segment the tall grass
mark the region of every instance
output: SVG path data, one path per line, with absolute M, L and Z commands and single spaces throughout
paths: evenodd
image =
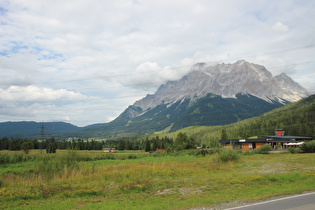
M 48 154 L 43 156 L 39 156 L 37 159 L 37 164 L 36 171 L 45 181 L 49 181 L 57 177 L 57 178 L 64 177 L 68 178 L 72 174 L 80 171 L 81 169 L 79 163 L 80 162 L 103 160 L 120 160 L 133 159 L 137 159 L 139 156 L 131 154 L 121 156 L 109 154 L 93 156 L 88 155 L 84 154 L 81 154 L 74 150 L 70 150 L 66 153 L 63 153 L 59 155 L 52 154 Z
M 68 151 L 68 153 L 59 155 L 57 156 L 53 154 L 49 155 L 41 156 L 37 159 L 37 166 L 36 168 L 39 175 L 46 181 L 50 181 L 54 178 L 58 177 L 62 177 L 66 172 L 67 176 L 73 172 L 74 171 L 79 169 L 78 162 L 79 161 L 80 161 L 82 157 L 78 155 L 75 151 Z
M 0 164 L 6 164 L 17 163 L 29 161 L 34 161 L 36 158 L 37 157 L 23 154 L 7 154 L 3 153 L 5 154 L 0 153 Z
M 13 208 L 23 205 L 19 208 L 54 208 L 67 209 L 71 208 L 126 209 L 178 209 L 202 207 L 223 202 L 245 199 L 263 199 L 268 196 L 291 193 L 296 193 L 315 189 L 314 176 L 315 176 L 314 165 L 315 158 L 314 154 L 277 154 L 265 156 L 260 155 L 242 156 L 240 151 L 217 149 L 219 150 L 204 150 L 210 153 L 205 154 L 196 150 L 189 150 L 178 153 L 150 155 L 123 153 L 110 154 L 75 151 L 65 151 L 55 154 L 38 155 L 37 161 L 9 165 L 0 167 L 0 198 L 3 208 Z M 243 161 L 238 161 L 240 157 Z

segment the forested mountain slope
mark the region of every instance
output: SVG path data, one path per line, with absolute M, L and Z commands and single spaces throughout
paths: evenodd
M 183 132 L 190 136 L 194 137 L 200 145 L 214 146 L 218 146 L 218 141 L 221 137 L 222 130 L 225 129 L 229 138 L 247 138 L 252 136 L 273 135 L 275 128 L 281 128 L 285 130 L 285 135 L 290 135 L 307 136 L 315 138 L 315 94 L 308 97 L 297 102 L 295 102 L 273 110 L 264 114 L 229 125 L 221 126 L 193 126 L 182 129 L 175 132 L 166 134 L 164 133 L 156 133 L 152 136 L 157 135 L 161 137 L 166 136 L 171 138 L 175 138 L 179 132 Z
M 68 135 L 89 137 L 105 137 L 114 138 L 126 136 L 132 136 L 161 131 L 172 132 L 185 127 L 192 126 L 200 126 L 205 125 L 210 126 L 223 125 L 232 123 L 259 115 L 275 108 L 283 106 L 283 104 L 278 101 L 274 101 L 271 103 L 249 94 L 237 94 L 235 98 L 223 98 L 220 96 L 213 94 L 207 94 L 206 96 L 197 100 L 185 99 L 168 106 L 164 104 L 159 105 L 137 117 L 131 118 L 128 117 L 131 109 L 137 112 L 137 107 L 131 106 L 116 119 L 109 123 L 92 126 L 72 133 L 68 133 Z

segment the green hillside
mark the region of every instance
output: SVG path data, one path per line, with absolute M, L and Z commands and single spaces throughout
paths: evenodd
M 309 136 L 315 138 L 315 94 L 309 97 L 273 110 L 259 116 L 228 125 L 220 126 L 193 126 L 181 129 L 171 133 L 156 132 L 153 136 L 158 136 L 160 137 L 167 136 L 175 139 L 179 132 L 183 132 L 196 139 L 199 144 L 209 146 L 211 147 L 218 146 L 218 141 L 221 137 L 222 130 L 225 129 L 229 138 L 247 138 L 253 136 L 269 135 L 274 134 L 274 128 L 281 128 L 285 130 L 285 135 Z

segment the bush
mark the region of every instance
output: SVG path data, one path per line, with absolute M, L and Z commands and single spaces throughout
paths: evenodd
M 259 149 L 258 147 L 257 152 L 259 154 L 267 154 L 272 150 L 271 145 L 267 144 L 262 145 Z
M 296 154 L 301 152 L 301 150 L 302 149 L 298 148 L 289 147 L 288 150 L 291 154 Z
M 199 150 L 197 154 L 198 155 L 206 156 L 204 155 L 208 154 L 210 153 L 206 150 Z
M 105 154 L 107 155 L 102 156 L 100 160 L 106 160 L 107 159 L 112 160 L 116 160 L 116 157 L 114 155 L 110 154 Z
M 305 153 L 315 153 L 315 140 L 313 140 L 308 142 L 307 142 L 301 145 L 301 147 L 300 147 L 302 152 Z
M 46 149 L 46 153 L 56 153 L 56 148 L 54 144 L 52 143 L 50 143 Z
M 10 163 L 10 159 L 11 159 L 9 154 L 0 154 L 0 164 L 5 164 Z
M 206 150 L 200 149 L 202 150 L 196 150 L 198 151 L 194 154 L 197 156 L 199 155 L 204 156 L 209 154 L 209 155 L 217 153 L 221 152 L 220 151 L 220 149 L 212 149 Z
M 28 142 L 24 142 L 21 146 L 21 148 L 27 155 L 29 152 L 29 150 L 34 148 L 34 146 L 33 142 L 29 141 Z
M 217 158 L 216 156 L 215 160 L 220 163 L 225 163 L 231 161 L 235 162 L 239 161 L 239 160 L 241 157 L 241 155 L 239 151 L 227 149 L 228 150 L 222 150 L 219 152 L 218 153 Z
M 129 154 L 128 157 L 128 159 L 137 159 L 137 156 L 135 155 Z

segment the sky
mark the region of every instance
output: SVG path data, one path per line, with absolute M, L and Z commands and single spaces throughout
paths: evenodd
M 194 63 L 205 62 L 210 65 L 221 63 L 233 63 L 241 59 L 264 66 L 275 76 L 283 72 L 307 89 L 310 94 L 315 94 L 315 0 L 294 0 L 226 0 L 222 1 L 200 0 L 39 0 L 0 0 L 0 122 L 11 121 L 35 121 L 40 122 L 61 121 L 80 126 L 109 122 L 115 119 L 130 105 L 149 94 L 153 94 L 161 84 L 179 79 L 189 72 Z

